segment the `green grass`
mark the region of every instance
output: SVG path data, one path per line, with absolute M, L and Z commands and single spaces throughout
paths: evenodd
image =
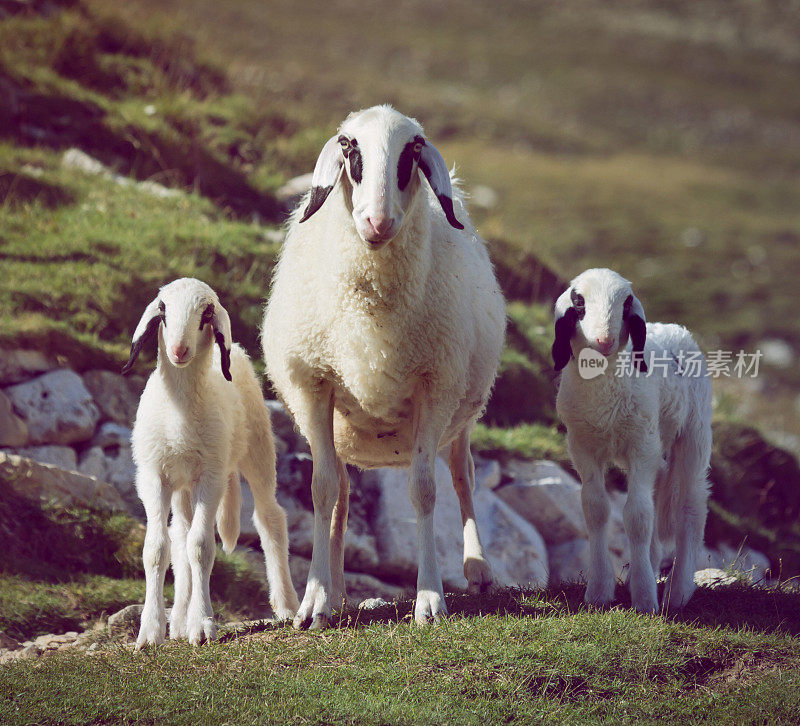
M 22 723 L 34 713 L 41 722 L 300 723 L 560 723 L 635 722 L 793 723 L 800 703 L 800 645 L 776 626 L 778 617 L 754 627 L 708 625 L 701 620 L 729 622 L 731 595 L 785 616 L 796 628 L 796 597 L 732 587 L 730 591 L 702 591 L 693 621 L 640 616 L 628 610 L 588 611 L 579 604 L 580 588 L 546 592 L 505 591 L 488 597 L 450 596 L 453 617 L 434 628 L 420 628 L 406 621 L 407 603 L 321 633 L 297 632 L 288 627 L 248 629 L 196 649 L 177 642 L 139 653 L 114 646 L 92 656 L 57 654 L 37 662 L 20 662 L 0 669 L 0 718 L 5 723 Z

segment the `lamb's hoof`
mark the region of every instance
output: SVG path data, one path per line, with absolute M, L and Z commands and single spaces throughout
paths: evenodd
M 274 613 L 274 621 L 278 623 L 283 623 L 288 621 L 292 621 L 295 617 L 296 611 L 289 608 L 278 608 Z
M 152 645 L 160 645 L 165 641 L 166 633 L 166 619 L 157 615 L 144 614 L 140 622 L 140 627 L 135 648 L 137 651 Z
M 488 592 L 493 587 L 493 575 L 489 563 L 483 558 L 468 558 L 464 564 L 464 575 L 468 582 L 468 592 L 475 594 Z
M 586 605 L 602 608 L 608 607 L 614 601 L 614 584 L 613 577 L 608 581 L 604 580 L 597 582 L 590 582 L 587 586 L 584 599 Z
M 203 642 L 209 642 L 217 638 L 217 626 L 212 617 L 204 618 L 199 622 L 190 624 L 187 628 L 187 637 L 191 645 L 199 645 Z
M 443 594 L 439 592 L 429 590 L 421 591 L 417 592 L 417 598 L 415 606 L 415 622 L 420 625 L 437 624 L 442 620 L 440 619 L 447 617 L 448 613 Z

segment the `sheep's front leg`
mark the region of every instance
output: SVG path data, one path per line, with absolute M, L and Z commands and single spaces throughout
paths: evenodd
M 142 612 L 136 648 L 163 643 L 166 635 L 166 614 L 164 602 L 164 579 L 170 556 L 168 534 L 168 524 L 170 492 L 156 473 L 140 470 L 137 474 L 137 488 L 146 513 L 147 526 L 143 550 L 143 561 L 146 583 L 145 603 Z
M 475 485 L 475 468 L 469 445 L 469 431 L 465 429 L 451 445 L 449 455 L 449 464 L 454 488 L 459 500 L 462 520 L 464 545 L 463 558 L 464 573 L 470 592 L 484 592 L 491 586 L 493 579 L 491 568 L 486 558 L 479 536 L 474 509 L 472 495 Z
M 614 599 L 615 578 L 608 545 L 608 523 L 610 511 L 610 501 L 605 486 L 604 471 L 592 454 L 581 449 L 574 439 L 569 438 L 569 449 L 582 483 L 581 498 L 583 512 L 589 539 L 589 564 L 587 576 L 587 586 L 584 599 L 587 604 L 602 606 L 606 605 Z
M 170 535 L 172 547 L 172 567 L 174 582 L 174 601 L 170 617 L 170 639 L 187 638 L 187 618 L 189 603 L 191 595 L 191 571 L 187 555 L 186 542 L 192 515 L 189 490 L 183 489 L 172 494 L 172 522 L 170 526 Z
M 441 617 L 447 617 L 447 610 L 444 598 L 442 582 L 436 554 L 434 530 L 434 510 L 436 495 L 435 470 L 435 459 L 443 428 L 436 419 L 436 409 L 424 399 L 420 399 L 417 404 L 414 441 L 409 479 L 409 494 L 417 516 L 418 538 L 418 568 L 417 595 L 415 607 L 415 621 L 420 624 L 439 621 Z
M 310 411 L 307 429 L 313 459 L 312 488 L 312 497 L 314 508 L 314 538 L 311 564 L 305 594 L 293 623 L 297 629 L 308 625 L 312 629 L 326 628 L 331 614 L 333 589 L 331 570 L 331 535 L 332 517 L 339 493 L 339 468 L 333 440 L 333 391 L 331 386 L 324 385 L 308 394 L 304 410 Z
M 192 520 L 186 539 L 187 558 L 191 572 L 191 593 L 186 621 L 186 631 L 189 642 L 195 645 L 199 644 L 203 638 L 210 640 L 216 637 L 217 627 L 214 621 L 210 593 L 210 578 L 216 552 L 214 529 L 217 510 L 227 482 L 227 476 L 221 472 L 206 472 L 200 479 L 196 488 L 192 494 L 194 509 Z
M 634 458 L 629 467 L 627 499 L 623 511 L 623 521 L 630 545 L 630 573 L 629 582 L 632 606 L 639 611 L 653 614 L 658 610 L 656 580 L 651 560 L 651 542 L 653 535 L 654 517 L 653 489 L 660 458 L 656 456 L 646 458 Z
M 346 531 L 349 505 L 350 479 L 345 465 L 341 460 L 337 460 L 339 475 L 339 487 L 337 500 L 332 514 L 330 563 L 332 582 L 332 602 L 335 607 L 345 607 L 347 602 L 346 589 L 344 579 L 344 536 Z

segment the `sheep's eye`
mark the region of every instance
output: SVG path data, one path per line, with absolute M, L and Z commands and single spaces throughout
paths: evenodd
M 165 314 L 165 304 L 163 301 L 159 301 L 158 306 L 159 311 L 163 314 L 164 312 Z
M 338 140 L 341 147 L 343 151 L 347 151 L 351 148 L 351 144 L 350 140 L 346 137 L 340 136 Z
M 214 305 L 209 303 L 204 310 L 201 316 L 201 320 L 200 329 L 202 330 L 205 324 L 211 323 L 214 313 Z
M 585 309 L 585 298 L 574 290 L 571 293 L 571 300 L 574 307 L 579 311 Z
M 423 142 L 416 142 L 413 147 L 413 150 L 414 154 L 419 155 L 421 152 L 424 145 Z

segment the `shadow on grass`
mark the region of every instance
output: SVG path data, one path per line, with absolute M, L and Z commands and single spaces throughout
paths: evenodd
M 800 635 L 800 593 L 737 582 L 733 584 L 699 588 L 686 608 L 680 613 L 663 616 L 674 622 L 737 630 L 743 628 L 768 634 Z M 583 602 L 585 586 L 576 582 L 546 589 L 506 588 L 479 595 L 457 592 L 446 593 L 446 601 L 451 617 L 477 617 L 489 615 L 524 618 L 565 617 L 594 609 Z M 402 599 L 371 609 L 349 608 L 332 616 L 331 627 L 336 629 L 359 628 L 374 624 L 413 621 L 414 599 Z M 224 641 L 284 627 L 266 620 L 235 629 L 220 638 Z M 611 608 L 630 608 L 630 597 L 627 588 L 618 584 L 615 593 L 616 599 Z M 664 588 L 660 584 L 659 595 Z

